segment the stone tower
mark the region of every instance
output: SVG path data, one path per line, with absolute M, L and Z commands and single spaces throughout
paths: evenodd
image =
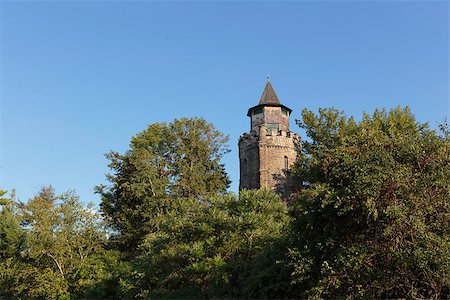
M 250 118 L 250 132 L 245 133 L 240 137 L 239 142 L 240 176 L 240 184 L 239 189 L 275 189 L 283 193 L 287 192 L 288 184 L 286 180 L 289 173 L 289 169 L 296 160 L 298 154 L 300 149 L 300 140 L 298 135 L 289 130 L 289 118 L 292 110 L 281 104 L 269 80 L 268 80 L 258 105 L 250 108 L 247 114 Z

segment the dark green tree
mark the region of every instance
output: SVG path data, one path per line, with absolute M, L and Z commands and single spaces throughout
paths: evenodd
M 18 216 L 14 193 L 14 191 L 10 197 L 4 197 L 7 192 L 3 190 L 0 190 L 0 269 L 0 298 L 13 298 L 15 294 L 14 291 L 14 285 L 15 279 L 13 275 L 15 271 L 13 262 L 23 249 L 24 233 L 20 225 L 20 219 Z
M 435 298 L 448 297 L 450 281 L 449 238 L 450 200 L 450 138 L 447 126 L 442 125 L 439 133 L 416 121 L 408 108 L 402 109 L 398 108 L 390 111 L 378 110 L 371 116 L 365 114 L 361 122 L 356 123 L 352 118 L 348 119 L 340 112 L 333 109 L 321 109 L 318 116 L 307 110 L 303 110 L 301 127 L 305 129 L 310 140 L 304 143 L 302 156 L 296 166 L 295 173 L 303 187 L 294 203 L 292 213 L 294 220 L 293 225 L 296 241 L 290 252 L 292 273 L 292 283 L 297 297 L 312 297 L 335 298 L 341 297 L 372 298 Z
M 141 298 L 153 297 L 198 298 L 223 297 L 254 297 L 268 294 L 268 290 L 274 286 L 263 286 L 264 280 L 271 277 L 278 277 L 275 273 L 265 274 L 254 272 L 253 267 L 258 260 L 264 260 L 270 251 L 283 237 L 289 221 L 286 204 L 275 193 L 267 191 L 242 191 L 238 199 L 234 194 L 213 197 L 206 200 L 176 198 L 160 224 L 159 231 L 148 234 L 141 246 L 142 254 L 134 261 L 135 269 L 134 275 L 128 282 L 129 296 Z
M 208 197 L 224 193 L 230 182 L 220 161 L 223 155 L 229 151 L 227 144 L 228 138 L 215 129 L 213 125 L 203 119 L 195 118 L 191 119 L 183 118 L 170 123 L 158 123 L 150 125 L 147 129 L 139 133 L 131 139 L 130 148 L 124 155 L 112 151 L 106 156 L 110 161 L 109 167 L 113 172 L 107 176 L 110 186 L 101 185 L 96 188 L 102 197 L 101 208 L 108 222 L 117 233 L 115 240 L 120 249 L 128 251 L 135 250 L 144 236 L 158 226 L 158 221 L 169 198 L 184 197 Z
M 23 231 L 20 226 L 20 221 L 17 216 L 16 211 L 16 206 L 14 194 L 9 198 L 5 198 L 3 197 L 7 192 L 0 189 L 0 208 L 1 206 L 0 215 L 0 259 L 4 259 L 18 255 L 21 249 L 23 242 Z

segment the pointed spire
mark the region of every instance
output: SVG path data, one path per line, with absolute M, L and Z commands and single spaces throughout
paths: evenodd
M 269 77 L 267 78 L 267 82 L 264 90 L 259 102 L 259 105 L 270 104 L 280 104 L 280 102 L 270 82 Z

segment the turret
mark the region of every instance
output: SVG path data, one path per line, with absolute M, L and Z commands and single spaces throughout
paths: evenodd
M 289 131 L 289 117 L 292 111 L 291 109 L 281 104 L 269 80 L 268 79 L 258 105 L 250 108 L 247 114 L 250 118 L 250 132 L 242 135 L 239 141 L 240 175 L 240 189 L 265 189 L 263 188 L 275 189 L 285 194 L 288 188 L 287 180 L 290 166 L 296 161 L 300 148 L 300 140 L 297 134 Z
M 281 104 L 269 80 L 268 80 L 258 105 L 251 107 L 248 111 L 247 116 L 249 116 L 251 120 L 251 130 L 259 133 L 259 125 L 260 127 L 263 123 L 269 131 L 273 129 L 278 130 L 289 131 L 289 117 L 292 111 L 291 109 Z

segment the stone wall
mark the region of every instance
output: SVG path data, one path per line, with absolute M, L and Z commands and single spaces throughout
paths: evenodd
M 239 142 L 239 148 L 240 170 L 240 184 L 239 189 L 259 189 L 259 146 L 258 142 L 259 138 L 255 131 L 250 133 L 246 133 L 240 137 Z
M 285 189 L 286 177 L 288 170 L 296 160 L 297 156 L 300 151 L 300 139 L 298 135 L 292 132 L 283 130 L 267 132 L 267 128 L 263 125 L 259 128 L 258 132 L 254 131 L 244 134 L 239 140 L 240 176 L 240 189 L 252 189 L 265 188 L 281 190 Z
M 261 108 L 262 112 L 258 114 L 254 114 L 254 110 L 252 113 L 251 120 L 251 130 L 259 133 L 259 127 L 265 124 L 273 123 L 275 124 L 279 124 L 280 126 L 279 130 L 286 131 L 289 129 L 289 116 L 281 114 L 281 107 L 273 107 L 267 106 Z

